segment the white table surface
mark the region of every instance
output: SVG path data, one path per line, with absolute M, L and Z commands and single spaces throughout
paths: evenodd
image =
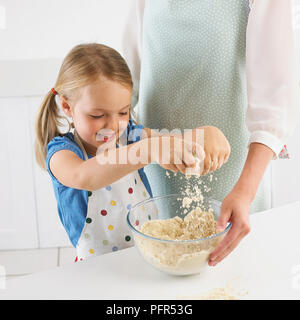
M 128 299 L 182 299 L 186 298 L 195 299 L 201 296 L 207 296 L 214 288 L 222 288 L 228 285 L 235 291 L 242 291 L 246 294 L 238 297 L 242 299 L 300 299 L 300 202 L 295 202 L 284 206 L 254 214 L 250 217 L 251 225 L 251 231 L 235 250 L 225 259 L 215 267 L 208 267 L 203 274 L 182 277 L 167 275 L 149 266 L 140 256 L 136 248 L 130 248 L 75 263 L 33 274 L 12 279 L 6 281 L 4 289 L 0 289 L 0 299 L 107 299 L 111 300 Z

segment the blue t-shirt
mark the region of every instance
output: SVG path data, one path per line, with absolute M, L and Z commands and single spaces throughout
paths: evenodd
M 53 175 L 49 167 L 49 161 L 54 153 L 60 150 L 69 150 L 75 153 L 80 158 L 85 161 L 84 154 L 76 142 L 75 142 L 73 133 L 69 132 L 63 135 L 54 137 L 49 143 L 47 147 L 46 168 L 51 177 L 55 195 L 57 202 L 58 213 L 61 221 L 66 231 L 73 246 L 76 247 L 78 241 L 85 223 L 87 213 L 88 201 L 88 193 L 89 191 L 71 188 L 60 183 Z M 140 140 L 142 134 L 143 126 L 139 125 L 134 125 L 131 118 L 124 134 L 126 134 L 127 144 L 131 144 Z M 151 198 L 153 195 L 147 178 L 143 169 L 139 169 L 138 172 Z M 88 159 L 93 156 L 88 155 Z

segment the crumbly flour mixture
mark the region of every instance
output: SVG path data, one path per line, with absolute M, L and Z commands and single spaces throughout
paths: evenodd
M 175 242 L 167 242 L 153 240 L 137 236 L 136 243 L 143 256 L 150 263 L 159 269 L 169 273 L 182 275 L 187 274 L 199 273 L 207 263 L 209 255 L 221 240 L 219 237 L 207 240 L 190 243 L 180 242 L 176 243 L 176 240 L 192 240 L 210 236 L 216 233 L 216 223 L 212 212 L 205 212 L 197 208 L 187 214 L 183 219 L 178 216 L 170 219 L 162 220 L 148 220 L 139 230 L 145 234 L 159 239 L 170 240 L 175 240 Z
M 197 208 L 186 215 L 183 219 L 177 216 L 173 218 L 164 220 L 151 220 L 146 222 L 141 228 L 141 232 L 150 236 L 161 239 L 170 240 L 191 240 L 203 238 L 210 236 L 216 233 L 216 222 L 214 216 L 212 212 L 204 212 L 199 208 Z

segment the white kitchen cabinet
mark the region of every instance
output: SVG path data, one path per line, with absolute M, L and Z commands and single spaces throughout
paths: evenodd
M 0 188 L 1 192 L 0 213 L 0 250 L 38 248 L 63 247 L 71 245 L 58 217 L 57 206 L 50 177 L 48 173 L 39 168 L 36 162 L 34 150 L 35 130 L 34 126 L 37 111 L 47 90 L 54 84 L 62 59 L 53 58 L 51 59 L 23 60 L 12 60 L 0 61 L 0 113 L 1 125 L 0 130 L 2 142 L 0 165 Z
M 36 114 L 43 97 L 0 98 L 0 114 L 1 124 L 0 129 L 1 145 L 0 168 L 0 190 L 1 194 L 0 209 L 0 250 L 39 248 L 60 247 L 70 246 L 70 242 L 63 228 L 58 216 L 56 200 L 54 194 L 51 180 L 48 173 L 39 168 L 35 160 L 34 147 L 35 134 L 34 125 Z
M 29 108 L 28 101 L 23 98 L 0 98 L 0 114 L 1 124 L 0 129 L 1 145 L 0 168 L 0 192 L 1 196 L 0 207 L 0 250 L 6 249 L 31 248 L 38 248 L 37 217 L 36 212 L 33 171 L 31 141 L 31 135 L 29 121 Z
M 34 125 L 37 112 L 44 97 L 28 97 L 30 125 L 32 139 L 31 144 L 33 171 L 35 190 L 35 195 L 38 226 L 39 244 L 39 248 L 56 247 L 61 247 L 70 246 L 71 244 L 63 227 L 59 219 L 57 208 L 57 203 L 55 197 L 51 179 L 48 173 L 40 168 L 35 160 L 34 147 L 34 143 L 36 135 Z

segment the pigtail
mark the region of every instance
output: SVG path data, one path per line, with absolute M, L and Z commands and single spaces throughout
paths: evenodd
M 61 134 L 58 128 L 63 124 L 60 120 L 65 119 L 59 113 L 59 108 L 56 102 L 56 98 L 54 93 L 51 90 L 45 97 L 41 105 L 36 118 L 35 127 L 36 134 L 35 149 L 35 154 L 38 165 L 43 169 L 46 170 L 46 165 L 45 163 L 47 151 L 47 146 L 50 141 L 56 136 Z

